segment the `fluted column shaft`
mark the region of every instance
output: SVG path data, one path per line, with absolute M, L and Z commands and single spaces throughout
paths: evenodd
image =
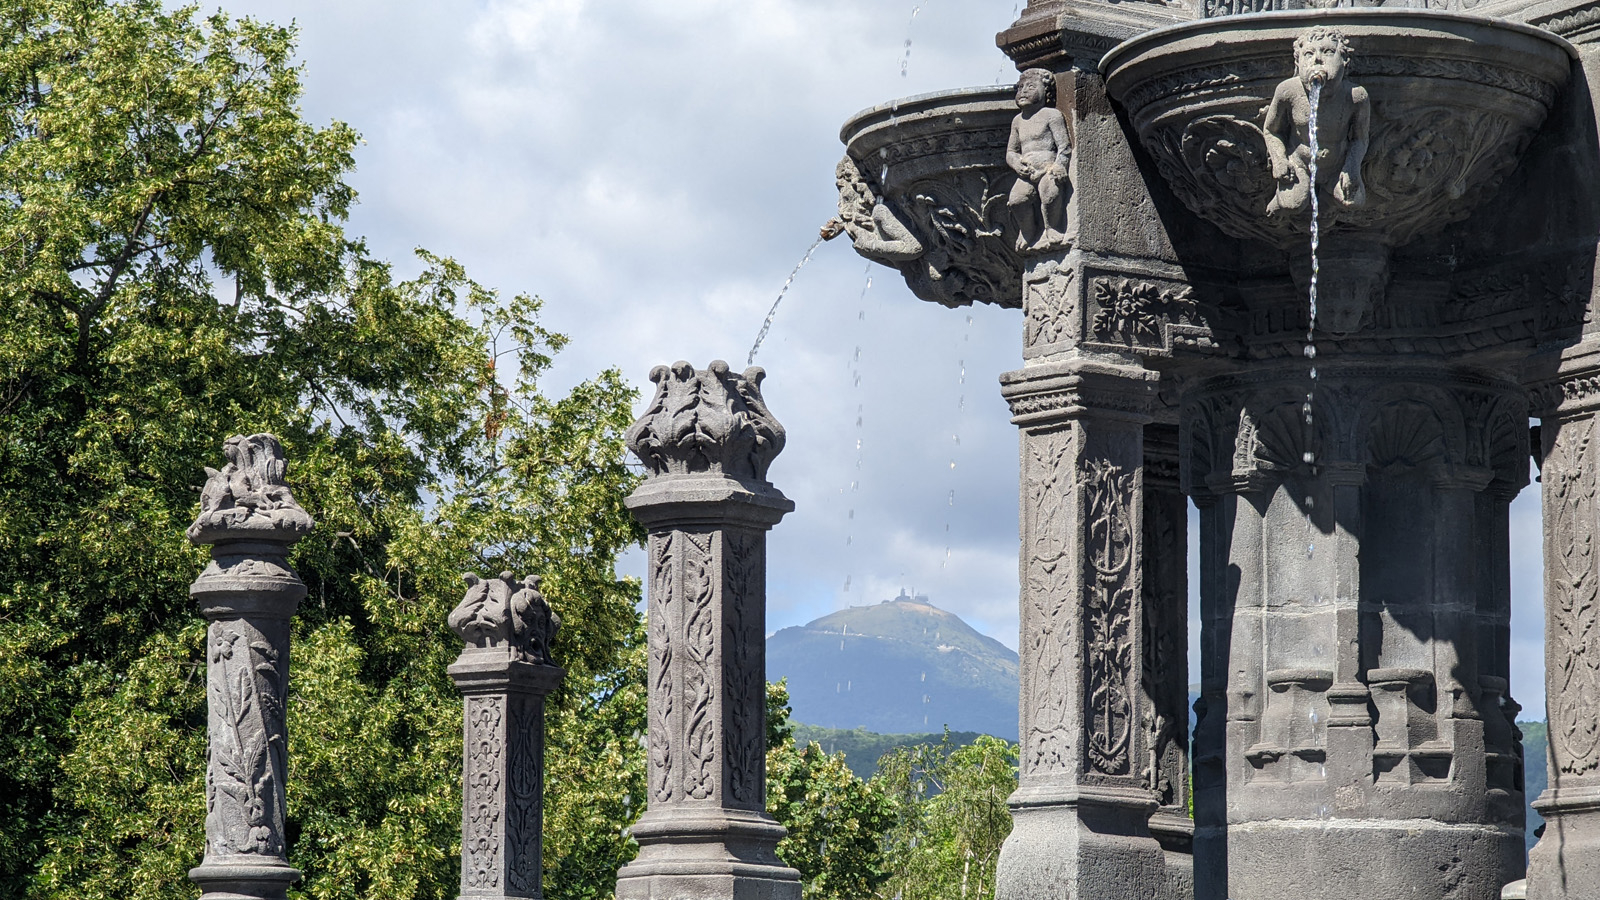
M 203 862 L 188 875 L 203 891 L 203 900 L 279 900 L 301 873 L 288 864 L 285 834 L 287 757 L 285 714 L 289 671 L 290 620 L 307 590 L 286 559 L 290 548 L 313 526 L 310 518 L 295 502 L 284 484 L 285 462 L 277 439 L 269 434 L 229 438 L 224 447 L 229 463 L 221 472 L 209 469 L 200 516 L 187 532 L 191 542 L 211 545 L 212 562 L 191 586 L 191 594 L 208 623 L 207 644 L 208 738 L 206 840 Z
M 655 900 L 659 898 L 799 900 L 799 873 L 780 862 L 775 848 L 786 832 L 765 810 L 765 535 L 794 505 L 766 480 L 766 467 L 782 447 L 783 431 L 761 401 L 759 367 L 736 376 L 719 360 L 702 372 L 683 362 L 651 373 L 659 388 L 650 409 L 629 432 L 629 443 L 652 473 L 626 503 L 649 532 L 648 631 L 649 657 L 647 810 L 631 831 L 640 846 L 639 856 L 620 871 L 616 894 L 620 900 Z

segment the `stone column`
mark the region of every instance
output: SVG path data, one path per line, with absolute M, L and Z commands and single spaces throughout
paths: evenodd
M 1600 353 L 1589 347 L 1566 366 L 1561 381 L 1543 391 L 1542 459 L 1547 720 L 1549 724 L 1548 788 L 1533 805 L 1545 819 L 1545 833 L 1530 855 L 1527 892 L 1528 900 L 1575 900 L 1600 897 L 1600 565 L 1600 447 L 1596 447 L 1600 432 Z
M 1151 835 L 1149 819 L 1159 806 L 1145 780 L 1150 752 L 1143 724 L 1149 717 L 1141 661 L 1145 625 L 1142 608 L 1143 428 L 1150 418 L 1155 374 L 1134 366 L 1068 357 L 1002 375 L 1002 388 L 1021 432 L 1021 660 L 1020 785 L 1010 800 L 1014 826 L 999 855 L 996 895 L 999 900 L 1146 900 L 1167 895 L 1163 849 Z
M 799 900 L 799 873 L 778 860 L 775 847 L 786 831 L 765 812 L 765 535 L 794 505 L 766 480 L 768 466 L 783 447 L 784 432 L 759 395 L 764 371 L 754 366 L 738 376 L 720 359 L 701 372 L 684 361 L 651 371 L 658 391 L 643 417 L 630 428 L 626 440 L 648 470 L 647 480 L 626 502 L 649 533 L 648 636 L 649 654 L 647 810 L 631 831 L 641 848 L 638 857 L 618 872 L 618 900 Z
M 288 864 L 285 831 L 286 732 L 285 717 L 291 618 L 307 590 L 286 559 L 291 547 L 312 528 L 312 520 L 294 500 L 284 482 L 285 458 L 276 437 L 266 434 L 230 437 L 224 444 L 228 464 L 219 472 L 210 468 L 201 498 L 201 514 L 186 532 L 192 543 L 211 546 L 212 562 L 189 589 L 209 623 L 207 639 L 208 746 L 206 841 L 203 862 L 188 875 L 203 890 L 202 900 L 280 900 L 301 874 Z
M 551 664 L 550 647 L 561 620 L 538 590 L 537 575 L 516 582 L 511 572 L 483 581 L 474 574 L 465 575 L 469 592 L 449 617 L 449 625 L 468 645 L 448 671 L 464 698 L 463 804 L 460 897 L 489 900 L 542 897 L 542 847 L 545 697 L 564 679 L 565 671 Z
M 1189 813 L 1188 670 L 1187 500 L 1179 487 L 1179 435 L 1176 426 L 1151 424 L 1144 429 L 1143 565 L 1142 575 L 1144 728 L 1147 743 L 1144 781 L 1160 805 L 1150 819 L 1150 830 L 1164 851 L 1172 900 L 1194 898 L 1194 822 Z

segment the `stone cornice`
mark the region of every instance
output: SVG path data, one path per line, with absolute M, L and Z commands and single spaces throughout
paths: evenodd
M 1159 374 L 1139 367 L 1086 359 L 1075 359 L 1031 366 L 1001 375 L 1002 394 L 1010 405 L 1013 423 L 1020 426 L 1046 425 L 1081 418 L 1118 419 L 1143 424 L 1152 420 Z

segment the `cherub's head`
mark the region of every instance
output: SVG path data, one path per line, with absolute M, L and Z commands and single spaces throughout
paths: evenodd
M 1019 107 L 1026 108 L 1053 103 L 1055 98 L 1054 86 L 1054 75 L 1048 70 L 1040 68 L 1031 68 L 1022 72 L 1016 87 L 1016 101 Z
M 1312 83 L 1335 85 L 1342 81 L 1347 64 L 1353 54 L 1349 39 L 1341 31 L 1319 26 L 1302 33 L 1293 44 L 1297 75 L 1308 90 Z

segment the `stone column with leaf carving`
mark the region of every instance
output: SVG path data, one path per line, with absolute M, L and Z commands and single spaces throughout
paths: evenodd
M 647 480 L 626 502 L 648 531 L 648 809 L 632 829 L 640 855 L 620 871 L 616 893 L 619 900 L 713 900 L 799 900 L 799 873 L 780 862 L 775 849 L 785 830 L 765 812 L 765 533 L 794 505 L 766 480 L 768 467 L 784 445 L 784 432 L 760 396 L 763 369 L 751 367 L 740 376 L 719 359 L 702 371 L 683 361 L 651 371 L 657 391 L 648 409 L 627 433 L 628 444 L 648 470 Z
M 550 647 L 561 620 L 538 589 L 540 579 L 535 575 L 518 581 L 510 571 L 483 581 L 475 574 L 465 575 L 468 591 L 447 622 L 468 645 L 448 671 L 464 698 L 464 728 L 461 898 L 542 898 L 542 849 L 545 697 L 563 680 L 565 672 L 551 663 Z
M 1545 819 L 1545 833 L 1529 855 L 1527 897 L 1531 900 L 1571 900 L 1600 897 L 1600 387 L 1600 349 L 1583 348 L 1564 364 L 1563 378 L 1536 393 L 1544 414 L 1541 427 L 1547 721 L 1548 725 L 1548 789 L 1533 804 Z
M 997 876 L 997 900 L 1142 900 L 1168 896 L 1164 850 L 1151 834 L 1149 819 L 1159 806 L 1148 782 L 1151 753 L 1144 668 L 1143 563 L 1143 430 L 1150 420 L 1156 375 L 1137 366 L 1069 356 L 1058 361 L 1041 361 L 1001 377 L 1003 390 L 1021 433 L 1021 657 L 1020 786 L 1010 800 L 1014 826 L 1001 851 Z
M 287 862 L 285 781 L 287 773 L 285 714 L 291 618 L 307 590 L 286 559 L 292 546 L 312 529 L 312 520 L 296 503 L 285 483 L 285 458 L 278 440 L 270 434 L 230 437 L 225 443 L 226 466 L 220 471 L 208 468 L 199 517 L 186 532 L 192 543 L 211 546 L 212 561 L 191 587 L 191 594 L 209 623 L 207 641 L 208 743 L 204 861 L 188 875 L 203 891 L 202 900 L 279 900 L 301 874 Z

